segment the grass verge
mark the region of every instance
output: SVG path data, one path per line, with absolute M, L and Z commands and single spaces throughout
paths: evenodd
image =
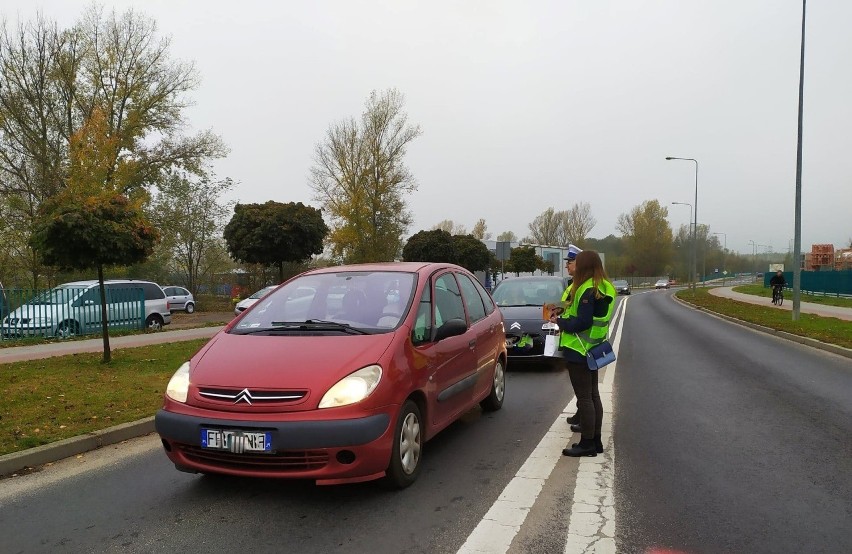
M 791 313 L 771 306 L 766 307 L 711 295 L 709 289 L 698 287 L 693 297 L 692 291 L 684 290 L 675 293 L 680 300 L 724 315 L 780 331 L 852 349 L 852 323 L 835 318 L 822 317 L 810 314 L 801 313 L 799 321 L 792 321 Z
M 0 365 L 0 388 L 3 398 L 0 414 L 0 455 L 27 449 L 152 416 L 161 405 L 164 391 L 168 381 L 180 365 L 191 357 L 209 339 L 202 339 L 115 350 L 110 364 L 102 364 L 102 353 L 88 353 Z
M 852 308 L 852 299 L 837 296 L 823 295 L 817 295 L 801 293 L 800 300 L 804 302 L 829 306 L 848 307 Z M 772 289 L 769 287 L 764 287 L 758 283 L 753 285 L 747 285 L 732 287 L 735 292 L 763 297 L 768 299 L 772 299 Z M 785 302 L 792 302 L 792 291 L 789 289 L 784 289 Z

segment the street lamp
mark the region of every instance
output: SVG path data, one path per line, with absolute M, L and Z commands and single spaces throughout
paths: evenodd
M 673 205 L 684 205 L 689 206 L 690 210 L 690 216 L 689 220 L 690 230 L 691 232 L 692 222 L 692 216 L 693 208 L 692 204 L 683 202 L 672 202 Z M 694 281 L 694 277 L 690 268 L 689 274 L 689 278 L 692 283 Z M 690 237 L 694 242 L 694 238 L 690 231 Z
M 696 253 L 697 241 L 697 210 L 698 188 L 698 160 L 691 158 L 672 157 L 670 156 L 665 158 L 667 160 L 674 160 L 693 161 L 695 164 L 695 195 L 694 208 L 693 231 L 692 259 L 693 275 L 697 275 L 697 257 Z M 693 295 L 695 292 L 695 278 L 692 281 L 692 287 Z
M 723 253 L 723 286 L 725 285 L 726 271 L 726 259 L 727 255 L 726 240 L 726 233 L 722 232 L 711 232 L 711 234 L 718 235 L 723 235 L 724 240 Z

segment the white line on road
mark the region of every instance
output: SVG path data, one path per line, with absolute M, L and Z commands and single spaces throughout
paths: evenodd
M 572 438 L 573 434 L 564 419 L 575 410 L 576 398 L 572 398 L 521 467 L 459 550 L 457 554 L 503 554 L 507 552 L 562 454 L 562 450 Z M 612 476 L 614 468 L 614 448 L 610 441 L 612 415 L 612 385 L 616 362 L 607 366 L 603 385 L 600 391 L 605 413 L 602 437 L 605 447 L 605 456 L 581 459 L 578 474 L 568 533 L 568 542 L 565 552 L 595 552 L 615 552 L 614 539 L 615 508 L 612 499 Z M 614 317 L 619 323 L 613 349 L 618 352 L 627 298 L 620 304 Z M 601 522 L 592 526 L 591 513 L 596 513 Z M 584 544 L 581 550 L 568 550 L 572 543 Z M 606 550 L 609 544 L 611 540 L 612 550 Z M 600 472 L 601 476 L 588 474 Z M 598 466 L 599 470 L 589 466 Z

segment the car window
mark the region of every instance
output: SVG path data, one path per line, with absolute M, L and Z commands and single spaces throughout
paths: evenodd
M 457 277 L 462 290 L 463 297 L 466 308 L 472 322 L 478 321 L 486 317 L 485 308 L 479 293 L 472 281 L 467 275 L 458 273 Z
M 411 335 L 412 343 L 416 345 L 425 343 L 431 341 L 432 332 L 433 328 L 431 292 L 430 286 L 427 285 L 424 289 L 419 300 L 417 308 L 417 314 Z
M 479 293 L 481 298 L 487 314 L 491 314 L 496 308 L 492 298 L 482 285 L 478 280 L 474 279 L 473 282 L 476 288 Z
M 435 324 L 439 327 L 445 322 L 451 319 L 457 318 L 466 321 L 465 311 L 459 288 L 452 273 L 448 272 L 440 276 L 435 283 Z
M 175 288 L 175 293 L 176 295 L 189 296 L 190 292 L 186 289 L 178 287 Z
M 165 298 L 165 295 L 162 289 L 157 285 L 153 283 L 147 282 L 140 282 L 139 284 L 142 288 L 145 296 L 145 300 L 156 300 Z

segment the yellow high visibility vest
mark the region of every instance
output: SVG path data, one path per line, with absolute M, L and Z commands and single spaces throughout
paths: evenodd
M 604 341 L 607 337 L 610 322 L 614 311 L 615 301 L 617 294 L 612 284 L 607 280 L 602 280 L 598 289 L 603 296 L 607 296 L 613 299 L 609 304 L 606 315 L 601 317 L 594 316 L 591 328 L 577 333 L 570 333 L 562 332 L 560 336 L 560 348 L 569 348 L 583 355 L 593 346 Z M 589 279 L 578 287 L 573 301 L 566 311 L 559 317 L 577 317 L 579 306 L 579 300 L 586 291 L 594 285 L 593 279 Z M 563 296 L 563 301 L 567 300 L 568 288 Z

